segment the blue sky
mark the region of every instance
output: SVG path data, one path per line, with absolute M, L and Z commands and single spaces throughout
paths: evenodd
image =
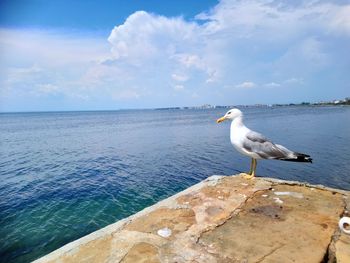
M 137 1 L 31 1 L 1 0 L 0 5 L 0 111 L 96 110 L 132 108 L 145 108 L 200 105 L 206 103 L 213 105 L 271 103 L 282 103 L 327 100 L 348 97 L 350 89 L 350 5 L 348 1 L 287 1 L 257 0 L 239 1 L 233 0 L 211 1 L 184 0 L 172 1 L 141 0 Z

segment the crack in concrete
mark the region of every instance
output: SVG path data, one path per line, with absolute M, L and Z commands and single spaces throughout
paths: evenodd
M 262 262 L 269 256 L 276 252 L 276 251 L 286 245 L 284 244 L 280 244 L 280 245 L 273 249 L 262 257 L 255 262 L 258 263 Z

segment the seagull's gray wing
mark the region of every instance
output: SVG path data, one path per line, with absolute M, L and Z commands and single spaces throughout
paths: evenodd
M 266 159 L 279 159 L 288 158 L 292 152 L 287 149 L 284 147 L 280 147 L 272 142 L 264 136 L 261 134 L 253 131 L 249 131 L 251 132 L 248 132 L 243 142 L 243 147 L 246 151 L 251 152 L 258 154 L 261 158 Z

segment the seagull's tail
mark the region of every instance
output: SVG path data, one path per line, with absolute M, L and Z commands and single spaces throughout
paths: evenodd
M 285 155 L 284 157 L 278 158 L 279 160 L 297 162 L 308 162 L 312 163 L 312 157 L 311 159 L 310 155 L 305 154 L 296 152 L 293 152 L 281 145 L 276 145 Z
M 312 163 L 312 158 L 308 155 L 300 153 L 294 152 L 293 155 L 295 155 L 291 158 L 281 158 L 280 160 L 296 162 L 308 162 Z

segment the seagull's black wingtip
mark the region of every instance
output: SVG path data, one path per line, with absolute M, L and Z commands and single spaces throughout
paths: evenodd
M 313 160 L 309 155 L 299 153 L 295 153 L 296 157 L 294 158 L 281 158 L 280 160 L 286 161 L 299 162 L 307 162 L 312 163 L 312 159 Z

